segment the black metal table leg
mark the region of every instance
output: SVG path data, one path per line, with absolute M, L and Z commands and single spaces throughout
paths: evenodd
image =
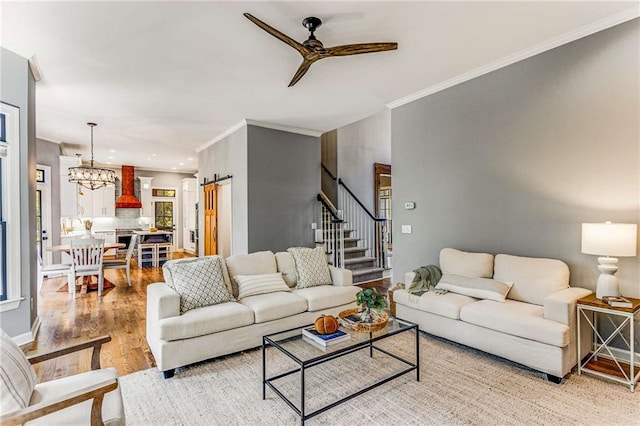
M 263 336 L 262 345 L 262 372 L 263 377 L 262 384 L 263 392 L 262 399 L 265 400 L 266 398 L 266 349 L 265 340 Z
M 303 364 L 301 367 L 301 404 L 300 408 L 301 414 L 301 425 L 304 425 L 305 421 L 305 367 Z
M 415 332 L 416 340 L 415 338 L 416 348 L 415 346 L 416 353 L 416 381 L 420 381 L 420 369 L 419 348 L 419 330 L 417 326 L 416 325 Z

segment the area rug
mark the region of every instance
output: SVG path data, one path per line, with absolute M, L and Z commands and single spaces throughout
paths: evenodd
M 585 375 L 572 374 L 559 385 L 546 381 L 545 375 L 493 356 L 437 338 L 420 335 L 421 379 L 418 383 L 413 372 L 403 376 L 307 420 L 307 425 L 388 425 L 461 424 L 524 425 L 544 424 L 599 425 L 605 424 L 637 425 L 640 412 L 640 392 L 632 393 L 625 386 Z M 262 358 L 260 349 L 256 349 L 179 369 L 173 379 L 163 380 L 157 369 L 150 369 L 124 376 L 120 380 L 128 425 L 297 425 L 301 419 L 272 391 L 267 389 L 267 400 L 262 400 Z M 400 363 L 378 352 L 371 359 L 364 350 L 307 370 L 307 410 L 315 408 L 401 368 Z M 404 333 L 385 340 L 385 348 L 410 359 L 414 353 L 415 336 L 409 333 Z M 269 373 L 283 371 L 294 366 L 273 348 L 268 353 Z M 295 401 L 299 401 L 299 375 L 293 375 L 279 383 L 284 393 Z

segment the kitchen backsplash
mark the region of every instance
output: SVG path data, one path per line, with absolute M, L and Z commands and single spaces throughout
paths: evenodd
M 120 210 L 137 210 L 136 217 L 102 217 L 94 218 L 92 230 L 94 231 L 113 230 L 121 228 L 140 228 L 144 230 L 148 230 L 150 226 L 150 217 L 139 217 L 139 209 L 117 209 Z M 84 226 L 80 219 L 74 218 L 62 217 L 61 222 L 62 226 L 61 229 L 65 229 L 65 224 L 67 229 L 73 228 L 73 230 L 84 230 Z

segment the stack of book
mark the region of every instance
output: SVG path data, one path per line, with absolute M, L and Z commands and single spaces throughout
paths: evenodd
M 312 343 L 320 345 L 324 347 L 347 340 L 350 338 L 349 334 L 341 330 L 337 330 L 335 333 L 329 334 L 321 334 L 316 331 L 314 327 L 309 327 L 302 330 L 302 334 L 304 339 L 312 342 Z
M 632 301 L 621 296 L 605 296 L 601 299 L 612 307 L 630 308 L 634 306 L 633 305 Z

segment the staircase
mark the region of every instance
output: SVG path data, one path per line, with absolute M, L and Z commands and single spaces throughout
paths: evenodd
M 323 244 L 329 258 L 329 263 L 352 271 L 354 284 L 367 282 L 382 279 L 386 266 L 386 251 L 380 249 L 383 245 L 384 228 L 386 222 L 374 219 L 366 221 L 359 217 L 354 216 L 349 207 L 352 203 L 344 202 L 347 211 L 337 210 L 324 194 L 319 194 L 317 198 L 321 206 L 322 239 L 318 239 L 317 244 Z M 350 216 L 352 220 L 348 221 L 342 218 L 345 214 Z

